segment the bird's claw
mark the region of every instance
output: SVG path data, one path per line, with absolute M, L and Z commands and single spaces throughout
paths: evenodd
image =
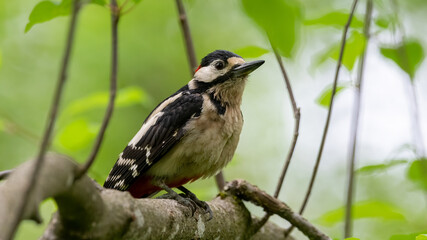
M 178 203 L 187 207 L 191 210 L 191 216 L 194 216 L 195 210 L 196 212 L 197 207 L 196 203 L 191 199 L 183 197 L 179 195 L 176 196 L 179 196 L 175 199 Z
M 196 196 L 196 195 L 190 192 L 185 193 L 189 200 L 190 199 L 199 207 L 204 210 L 205 214 L 209 214 L 207 221 L 211 220 L 213 217 L 213 213 L 209 205 L 204 201 L 199 200 Z
M 187 207 L 191 210 L 191 216 L 194 216 L 194 214 L 197 208 L 197 204 L 190 198 L 189 198 L 184 194 L 173 194 L 167 193 L 165 194 L 155 198 L 158 199 L 172 199 L 176 201 L 180 204 Z

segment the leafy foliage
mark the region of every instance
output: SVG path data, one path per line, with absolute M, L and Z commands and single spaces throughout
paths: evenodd
M 427 190 L 427 159 L 425 158 L 421 158 L 423 159 L 419 159 L 412 162 L 407 172 L 407 176 L 409 180 L 410 180 L 417 185 L 416 186 L 423 190 Z
M 408 160 L 400 159 L 395 159 L 382 164 L 367 165 L 356 170 L 357 173 L 369 174 L 383 172 L 395 166 L 405 164 L 409 161 Z
M 422 46 L 418 40 L 412 39 L 413 40 L 408 40 L 399 44 L 399 45 L 387 47 L 381 47 L 381 54 L 386 58 L 390 59 L 400 67 L 400 69 L 407 73 L 412 81 L 414 80 L 415 74 L 418 68 L 423 60 L 425 56 L 424 51 Z
M 417 240 L 427 240 L 427 234 L 421 234 L 417 236 L 416 239 Z
M 366 40 L 363 34 L 357 31 L 352 31 L 346 43 L 345 49 L 342 61 L 342 64 L 350 71 L 354 68 L 355 62 L 359 59 L 363 52 L 366 44 Z M 340 50 L 340 43 L 338 42 L 331 47 L 327 50 L 316 57 L 314 63 L 315 66 L 319 66 L 324 63 L 330 58 L 336 61 L 338 61 Z
M 403 220 L 405 219 L 398 208 L 388 203 L 377 201 L 361 201 L 363 202 L 358 202 L 353 205 L 353 219 L 372 218 L 380 218 L 384 220 Z M 344 217 L 345 207 L 340 207 L 340 208 L 330 211 L 321 216 L 318 221 L 321 224 L 325 226 L 332 226 L 343 221 Z
M 314 19 L 309 19 L 304 21 L 304 24 L 309 26 L 312 25 L 320 25 L 331 26 L 340 29 L 342 29 L 345 25 L 348 19 L 349 15 L 348 10 L 344 10 L 340 11 L 336 11 L 330 12 L 324 15 Z M 363 26 L 363 21 L 360 20 L 357 16 L 353 16 L 353 18 L 350 27 L 357 28 L 362 28 Z
M 298 40 L 298 33 L 296 29 L 299 23 L 298 9 L 294 6 L 292 1 L 274 0 L 269 1 L 267 5 L 264 1 L 253 0 L 241 0 L 245 11 L 252 20 L 265 31 L 271 42 L 276 48 L 278 48 L 282 55 L 286 57 L 291 57 L 296 43 Z
M 71 12 L 72 0 L 62 0 L 61 2 L 45 1 L 40 2 L 35 6 L 30 14 L 29 18 L 29 22 L 27 24 L 25 28 L 25 32 L 27 32 L 36 24 L 42 23 L 53 19 L 58 17 L 65 16 L 69 15 Z M 91 3 L 103 6 L 105 5 L 105 0 L 90 0 L 89 3 Z
M 379 17 L 374 20 L 375 25 L 383 29 L 388 29 L 390 25 L 390 20 L 391 22 L 390 18 L 383 17 Z
M 74 152 L 79 151 L 88 147 L 96 135 L 97 131 L 99 127 L 99 124 L 94 125 L 90 125 L 86 119 L 78 119 L 73 121 L 69 124 L 65 126 L 59 134 L 57 138 L 58 145 L 69 152 Z
M 103 92 L 94 93 L 86 97 L 76 100 L 66 107 L 59 120 L 63 123 L 63 126 L 60 130 L 55 145 L 70 154 L 81 151 L 89 147 L 91 142 L 95 137 L 100 125 L 98 121 L 92 123 L 86 115 L 86 113 L 92 112 L 98 109 L 104 109 L 108 102 L 109 94 L 108 90 Z M 148 96 L 143 89 L 131 85 L 130 87 L 124 88 L 118 91 L 115 105 L 117 109 L 134 105 L 145 105 L 149 100 Z
M 316 99 L 316 103 L 317 103 L 321 106 L 327 108 L 329 107 L 331 98 L 332 96 L 332 85 L 329 86 L 323 90 L 319 97 Z M 342 85 L 337 85 L 335 93 L 335 97 L 336 96 L 343 90 L 348 86 L 346 85 L 340 84 Z
M 107 91 L 100 92 L 94 93 L 86 97 L 76 100 L 66 107 L 61 118 L 69 118 L 90 111 L 97 109 L 104 109 L 108 103 L 109 97 L 109 92 Z M 116 108 L 125 107 L 130 106 L 136 104 L 146 104 L 149 100 L 147 93 L 141 88 L 135 86 L 131 86 L 119 90 L 117 94 L 117 98 L 115 104 Z
M 70 0 L 64 0 L 59 3 L 54 2 L 50 1 L 43 1 L 37 4 L 33 9 L 29 17 L 29 21 L 26 26 L 25 28 L 25 32 L 27 32 L 36 24 L 45 22 L 61 16 L 66 16 L 70 14 L 72 1 Z
M 425 231 L 419 232 L 407 234 L 398 234 L 391 236 L 389 240 L 419 240 L 418 237 L 420 236 L 425 237 L 422 235 L 426 235 L 427 230 Z M 421 240 L 424 240 L 422 237 Z
M 237 54 L 244 58 L 257 58 L 269 52 L 268 50 L 257 46 L 246 46 L 248 47 L 241 48 L 234 51 Z

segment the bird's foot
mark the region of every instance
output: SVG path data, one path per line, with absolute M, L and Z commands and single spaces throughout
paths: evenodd
M 204 210 L 205 214 L 209 214 L 208 221 L 212 219 L 213 217 L 213 213 L 209 205 L 204 201 L 199 200 L 196 195 L 184 187 L 183 186 L 177 188 L 184 192 L 185 196 L 193 202 L 199 207 Z
M 189 198 L 184 194 L 178 194 L 174 192 L 172 193 L 167 193 L 158 197 L 155 198 L 158 199 L 172 199 L 176 201 L 180 204 L 187 207 L 191 210 L 191 216 L 194 216 L 194 214 L 196 210 L 198 205 L 191 199 Z

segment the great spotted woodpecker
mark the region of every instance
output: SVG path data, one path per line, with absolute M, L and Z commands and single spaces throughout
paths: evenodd
M 243 119 L 240 107 L 244 88 L 249 73 L 253 71 L 263 64 L 263 60 L 245 62 L 243 58 L 231 52 L 222 50 L 216 50 L 203 58 L 191 81 L 172 95 L 159 104 L 149 115 L 138 132 L 120 155 L 104 183 L 104 187 L 130 192 L 133 197 L 140 198 L 151 196 L 163 189 L 167 192 L 168 196 L 189 207 L 194 211 L 196 206 L 201 207 L 212 216 L 212 212 L 206 203 L 197 199 L 195 195 L 181 185 L 214 175 L 224 167 L 232 158 L 238 143 L 243 123 Z M 184 192 L 183 196 L 177 194 L 171 189 L 176 187 Z

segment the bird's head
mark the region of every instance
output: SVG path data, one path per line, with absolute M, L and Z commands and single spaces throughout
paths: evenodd
M 214 92 L 219 97 L 226 95 L 238 95 L 234 97 L 240 97 L 243 90 L 245 81 L 249 73 L 250 73 L 259 67 L 265 62 L 261 60 L 246 62 L 243 58 L 236 54 L 225 50 L 216 50 L 203 58 L 200 65 L 196 71 L 193 78 L 188 85 L 190 89 L 194 89 L 203 92 Z

